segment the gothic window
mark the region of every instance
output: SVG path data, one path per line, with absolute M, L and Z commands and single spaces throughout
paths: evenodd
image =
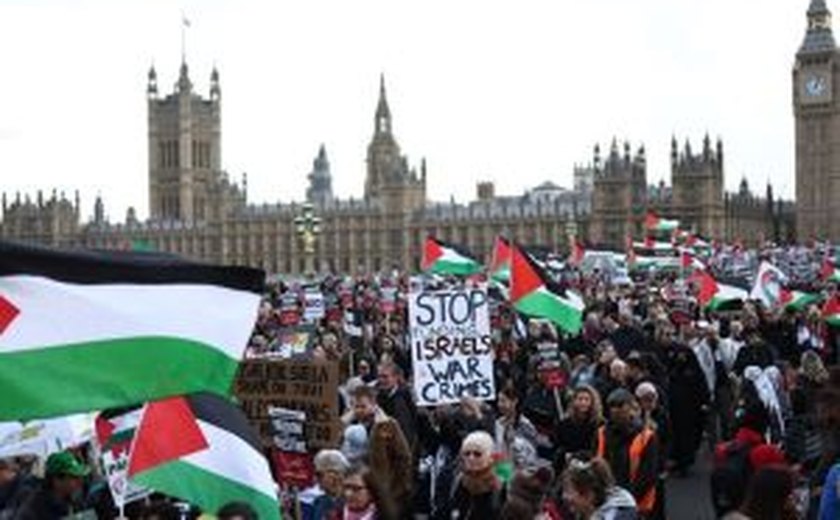
M 385 117 L 381 117 L 379 121 L 379 130 L 382 134 L 387 132 L 387 118 Z
M 180 152 L 177 141 L 173 141 L 174 155 L 174 167 L 179 168 L 181 163 L 180 160 Z
M 191 151 L 192 167 L 195 168 L 200 167 L 199 147 L 197 141 L 193 140 L 191 144 Z
M 161 168 L 165 167 L 165 147 L 163 142 L 158 142 L 158 167 Z

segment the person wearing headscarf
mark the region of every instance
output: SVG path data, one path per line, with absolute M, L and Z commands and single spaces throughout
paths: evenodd
M 673 346 L 669 376 L 667 403 L 673 434 L 669 457 L 674 461 L 675 471 L 679 474 L 685 474 L 693 464 L 701 442 L 710 400 L 709 388 L 706 378 L 694 353 L 689 347 L 678 343 Z

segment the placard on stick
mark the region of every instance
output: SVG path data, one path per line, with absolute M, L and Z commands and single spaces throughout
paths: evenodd
M 419 406 L 429 406 L 457 402 L 464 397 L 471 397 L 481 400 L 491 400 L 495 398 L 492 343 L 490 333 L 487 293 L 485 287 L 445 291 L 416 291 L 411 293 L 409 300 L 409 322 L 414 373 L 414 384 Z

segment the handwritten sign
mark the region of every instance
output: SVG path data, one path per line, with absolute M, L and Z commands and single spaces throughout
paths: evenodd
M 338 447 L 341 433 L 338 403 L 338 392 L 339 376 L 337 363 L 317 361 L 256 359 L 242 362 L 235 384 L 235 393 L 248 417 L 258 430 L 265 446 L 274 446 L 274 432 L 269 412 L 272 407 L 287 408 L 305 413 L 306 421 L 304 432 L 307 447 L 314 450 Z
M 444 291 L 419 291 L 411 293 L 409 300 L 409 322 L 414 372 L 414 384 L 419 406 L 429 406 L 457 402 L 464 397 L 471 397 L 481 400 L 491 400 L 495 398 L 495 387 L 493 373 L 493 354 L 488 313 L 488 296 L 485 288 Z

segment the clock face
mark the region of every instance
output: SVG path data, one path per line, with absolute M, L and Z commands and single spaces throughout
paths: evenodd
M 806 95 L 810 97 L 819 97 L 825 94 L 827 89 L 827 82 L 825 76 L 815 75 L 811 75 L 806 78 L 804 85 L 805 89 L 804 90 Z

